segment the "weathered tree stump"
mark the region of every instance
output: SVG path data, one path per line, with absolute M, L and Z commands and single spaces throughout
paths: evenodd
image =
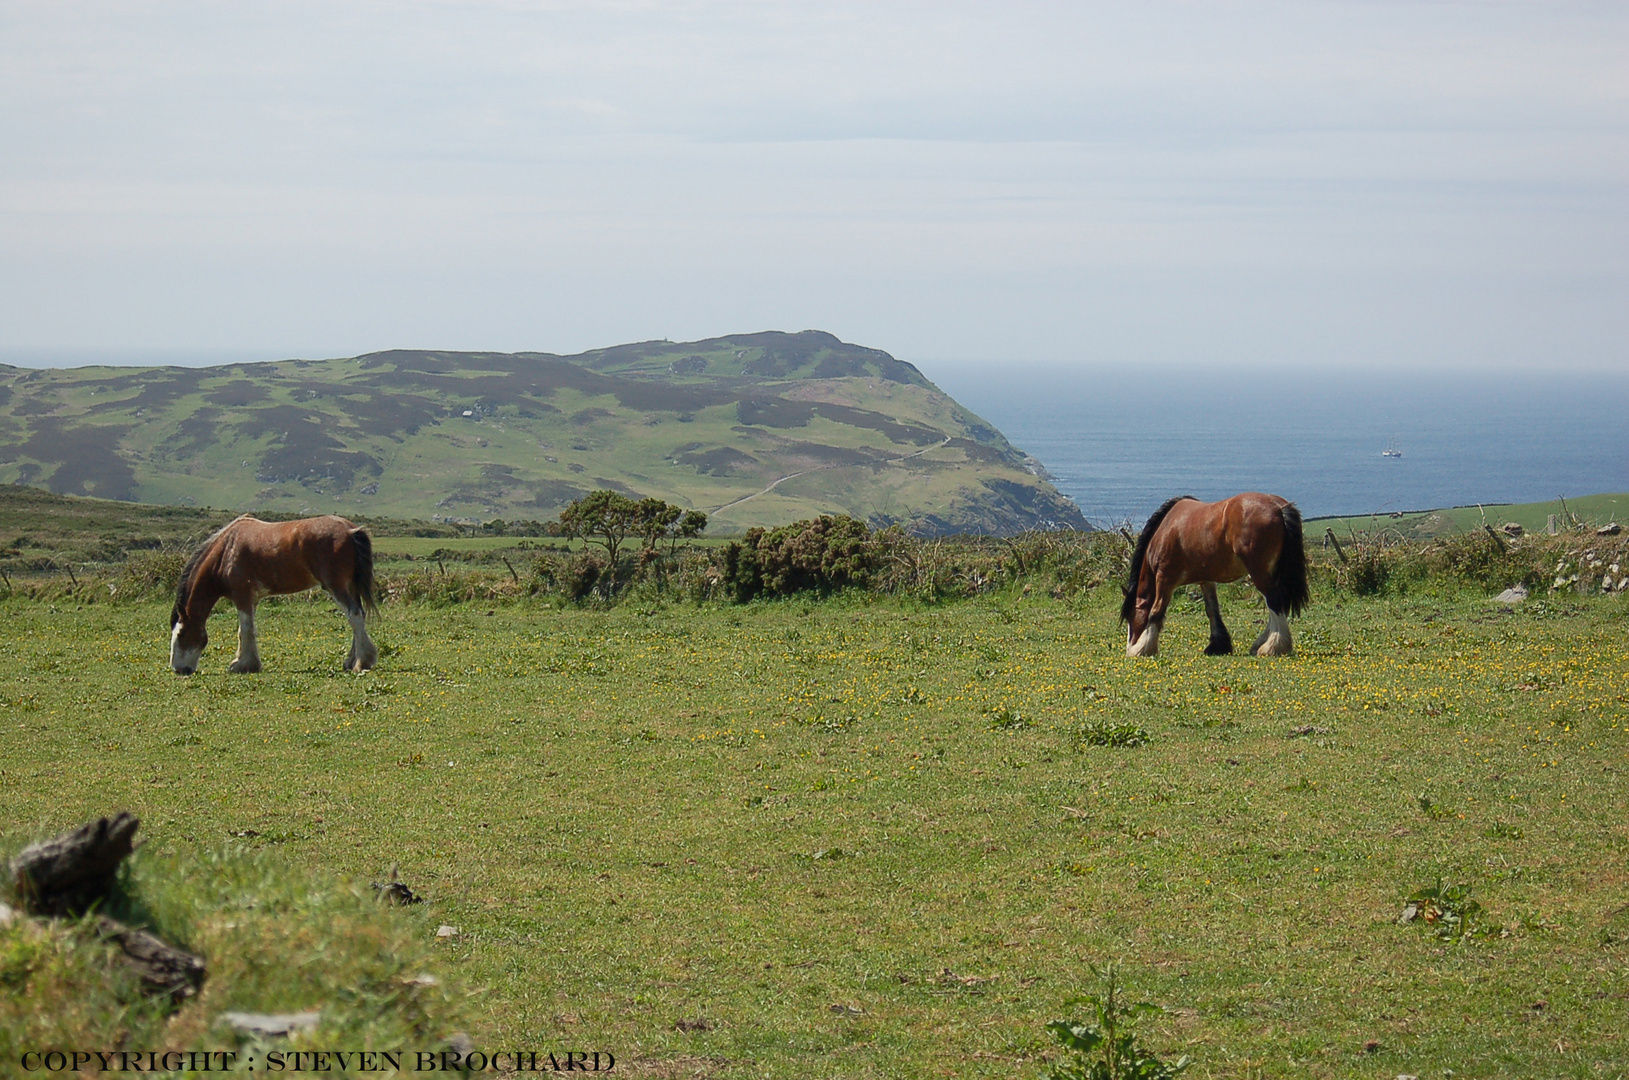
M 108 894 L 121 862 L 131 854 L 139 819 L 127 811 L 109 818 L 104 817 L 57 837 L 31 845 L 12 860 L 11 867 L 17 894 L 27 911 L 47 915 L 79 915 Z
M 137 975 L 145 992 L 153 996 L 166 995 L 177 1004 L 197 993 L 205 978 L 206 966 L 202 959 L 168 944 L 146 930 L 131 927 L 105 916 L 98 916 L 94 923 L 97 935 L 120 948 L 124 965 Z

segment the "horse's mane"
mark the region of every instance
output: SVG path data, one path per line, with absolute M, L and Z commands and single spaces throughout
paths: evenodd
M 1124 597 L 1119 619 L 1129 624 L 1135 611 L 1137 588 L 1148 547 L 1154 535 L 1173 506 L 1180 501 L 1194 499 L 1193 495 L 1181 495 L 1169 499 L 1152 514 L 1138 537 L 1130 563 L 1127 580 L 1123 587 Z
M 192 552 L 181 571 L 177 586 L 175 607 L 172 611 L 171 627 L 180 620 L 189 602 L 201 563 L 235 521 L 214 532 Z

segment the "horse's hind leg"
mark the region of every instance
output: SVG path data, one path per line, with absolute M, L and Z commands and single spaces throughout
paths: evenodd
M 1266 626 L 1252 647 L 1252 654 L 1263 657 L 1287 656 L 1292 654 L 1293 646 L 1288 618 L 1284 613 L 1275 612 L 1269 607 Z
M 1205 609 L 1210 625 L 1210 640 L 1204 651 L 1206 655 L 1230 655 L 1233 651 L 1233 643 L 1230 635 L 1221 618 L 1216 586 L 1211 582 L 1202 582 L 1201 587 Z
M 1262 587 L 1262 580 L 1265 576 L 1252 575 L 1252 580 L 1267 601 L 1268 612 L 1266 625 L 1252 646 L 1251 654 L 1262 657 L 1285 656 L 1291 655 L 1293 646 L 1287 614 L 1273 610 L 1271 593 Z
M 345 671 L 358 672 L 372 669 L 378 662 L 378 649 L 367 632 L 365 611 L 360 600 L 337 593 L 331 594 L 344 613 L 353 631 L 352 645 L 345 663 Z
M 228 669 L 232 673 L 259 673 L 262 669 L 254 622 L 254 607 L 238 608 L 239 621 L 238 646 L 236 657 Z
M 1262 594 L 1268 610 L 1266 625 L 1252 646 L 1251 654 L 1262 657 L 1287 656 L 1292 654 L 1292 641 L 1287 612 L 1274 610 L 1276 593 L 1274 589 L 1272 567 L 1260 561 L 1247 561 L 1251 582 Z

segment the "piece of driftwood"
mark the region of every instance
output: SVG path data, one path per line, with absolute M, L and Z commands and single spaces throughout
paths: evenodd
M 131 854 L 139 819 L 127 811 L 113 816 L 100 818 L 77 829 L 27 847 L 10 864 L 17 894 L 27 911 L 48 915 L 78 915 L 107 895 L 121 862 Z
M 168 996 L 176 1004 L 198 993 L 206 974 L 206 965 L 201 958 L 170 945 L 148 931 L 126 925 L 105 916 L 97 916 L 94 924 L 97 935 L 118 946 L 124 965 L 138 976 L 145 992 L 152 996 Z

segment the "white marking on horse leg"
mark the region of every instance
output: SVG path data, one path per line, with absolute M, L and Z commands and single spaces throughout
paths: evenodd
M 239 609 L 238 653 L 228 670 L 233 673 L 256 673 L 262 670 L 255 629 L 253 609 Z
M 373 668 L 378 663 L 378 649 L 368 634 L 366 628 L 366 615 L 360 612 L 354 613 L 347 612 L 347 618 L 353 630 L 353 641 L 350 655 L 347 662 L 347 670 L 359 672 Z
M 1267 624 L 1252 651 L 1256 655 L 1264 657 L 1283 656 L 1291 655 L 1293 647 L 1288 619 L 1285 615 L 1269 610 Z
M 196 671 L 204 647 L 188 648 L 181 645 L 182 623 L 178 621 L 172 629 L 171 667 L 178 674 L 189 675 Z
M 1158 654 L 1158 641 L 1163 623 L 1151 621 L 1136 641 L 1128 644 L 1127 657 L 1152 657 Z
M 360 672 L 372 669 L 378 662 L 378 649 L 368 634 L 366 627 L 366 614 L 359 600 L 353 604 L 348 598 L 337 592 L 330 592 L 331 596 L 344 613 L 353 631 L 352 644 L 345 662 L 345 671 Z

